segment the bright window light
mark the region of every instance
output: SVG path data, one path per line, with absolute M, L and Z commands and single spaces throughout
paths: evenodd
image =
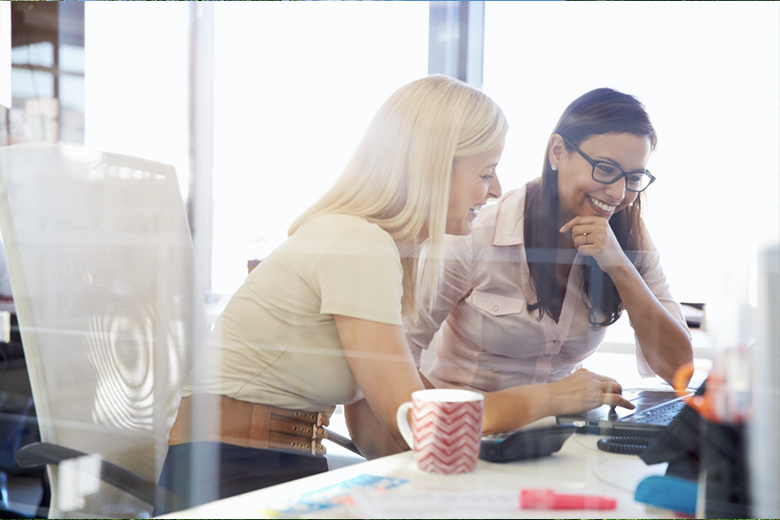
M 85 9 L 84 85 L 85 111 L 85 145 L 98 149 L 137 156 L 174 165 L 177 171 L 182 195 L 186 197 L 189 175 L 188 143 L 189 127 L 189 8 L 188 2 L 162 2 L 151 5 L 145 2 L 90 2 Z M 77 67 L 79 57 L 71 54 L 67 62 Z
M 230 295 L 245 280 L 247 259 L 261 259 L 282 242 L 292 221 L 330 186 L 340 174 L 369 121 L 382 102 L 399 86 L 427 74 L 428 2 L 320 2 L 304 3 L 220 3 L 215 10 L 215 96 L 212 291 Z
M 674 294 L 681 301 L 700 302 L 728 301 L 748 303 L 756 247 L 777 241 L 780 234 L 780 38 L 780 4 L 756 2 L 669 3 L 625 2 L 487 2 L 485 17 L 484 89 L 505 109 L 511 128 L 499 173 L 505 189 L 514 188 L 540 174 L 547 138 L 564 108 L 578 96 L 593 88 L 607 86 L 635 95 L 645 104 L 659 134 L 659 144 L 647 167 L 659 180 L 647 191 L 646 221 L 660 253 Z

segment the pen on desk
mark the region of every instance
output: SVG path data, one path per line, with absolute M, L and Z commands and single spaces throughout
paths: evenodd
M 617 502 L 615 498 L 593 495 L 571 494 L 565 494 L 555 493 L 553 489 L 533 488 L 529 488 L 520 490 L 519 503 L 521 509 L 586 510 L 611 510 L 616 508 Z
M 488 490 L 472 491 L 438 490 L 428 489 L 394 493 L 381 493 L 359 490 L 353 492 L 352 497 L 358 507 L 364 506 L 370 510 L 382 510 L 376 517 L 391 515 L 408 516 L 432 506 L 442 509 L 458 510 L 462 514 L 471 510 L 488 511 L 510 511 L 516 508 L 531 510 L 615 510 L 618 502 L 615 498 L 593 495 L 571 494 L 563 494 L 547 488 L 526 488 L 519 491 Z

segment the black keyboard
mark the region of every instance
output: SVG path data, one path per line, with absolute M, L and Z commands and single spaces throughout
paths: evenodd
M 685 406 L 687 404 L 684 400 L 678 400 L 631 416 L 631 417 L 624 419 L 632 422 L 645 423 L 652 423 L 662 425 L 668 425 L 679 413 Z

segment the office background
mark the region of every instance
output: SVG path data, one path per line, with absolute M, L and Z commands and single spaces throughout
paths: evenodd
M 780 239 L 780 4 L 766 2 L 487 2 L 266 2 L 260 3 L 0 2 L 0 79 L 0 105 L 8 97 L 11 108 L 0 107 L 0 144 L 62 140 L 166 162 L 176 166 L 195 242 L 206 297 L 229 296 L 245 278 L 247 259 L 262 258 L 285 238 L 288 224 L 335 180 L 376 108 L 398 86 L 430 72 L 444 72 L 481 86 L 505 109 L 511 127 L 499 172 L 505 192 L 540 174 L 545 142 L 561 111 L 576 97 L 594 87 L 609 86 L 635 95 L 646 104 L 660 138 L 648 167 L 659 179 L 647 193 L 646 219 L 677 299 L 707 304 L 714 341 L 752 340 L 757 330 L 760 252 Z
M 646 104 L 659 133 L 659 145 L 648 167 L 660 179 L 647 194 L 647 220 L 676 296 L 683 301 L 714 303 L 725 297 L 756 306 L 756 251 L 780 237 L 780 59 L 778 6 L 770 3 L 658 3 L 460 2 L 285 2 L 262 4 L 88 4 L 44 16 L 26 15 L 25 34 L 14 29 L 12 88 L 14 107 L 5 117 L 0 144 L 36 140 L 84 141 L 87 145 L 174 163 L 189 206 L 206 290 L 229 295 L 242 281 L 246 259 L 262 258 L 285 238 L 287 225 L 335 180 L 373 112 L 394 88 L 429 71 L 444 71 L 482 86 L 505 110 L 512 126 L 499 172 L 505 192 L 538 175 L 547 136 L 562 110 L 572 99 L 592 88 L 606 85 L 635 95 Z M 55 29 L 56 46 L 30 35 L 46 24 Z M 16 12 L 40 11 L 32 1 Z

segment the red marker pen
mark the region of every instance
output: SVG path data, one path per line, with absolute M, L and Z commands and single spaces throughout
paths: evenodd
M 350 496 L 360 511 L 371 511 L 371 515 L 363 516 L 379 518 L 418 518 L 421 511 L 438 511 L 440 517 L 471 518 L 484 518 L 486 513 L 495 518 L 505 518 L 517 509 L 580 510 L 613 510 L 617 508 L 617 500 L 609 497 L 555 493 L 552 489 L 527 488 L 519 491 L 487 489 L 428 489 L 424 487 L 397 491 L 355 490 Z M 548 512 L 547 516 L 556 516 Z
M 522 489 L 519 496 L 519 504 L 521 509 L 596 510 L 611 510 L 617 508 L 617 502 L 615 498 L 590 495 L 568 494 L 563 494 L 555 493 L 553 489 L 535 488 L 530 488 L 526 489 Z

